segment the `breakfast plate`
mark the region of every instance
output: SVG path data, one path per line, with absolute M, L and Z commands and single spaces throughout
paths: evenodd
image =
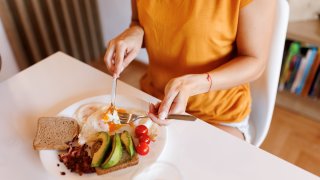
M 111 179 L 132 179 L 132 176 L 139 170 L 146 168 L 151 164 L 156 161 L 161 154 L 165 147 L 166 142 L 167 138 L 167 131 L 166 127 L 162 127 L 158 126 L 157 133 L 156 141 L 150 144 L 150 152 L 145 156 L 140 156 L 138 165 L 134 166 L 107 174 L 98 176 L 98 175 L 94 173 L 90 174 L 84 174 L 80 177 L 77 173 L 73 173 L 68 170 L 63 163 L 60 162 L 58 156 L 59 152 L 55 150 L 40 150 L 39 152 L 41 161 L 46 170 L 51 174 L 55 176 L 60 178 L 75 179 L 102 179 L 106 180 Z M 148 112 L 148 102 L 129 96 L 117 95 L 116 107 L 128 110 L 138 112 Z M 75 117 L 75 114 L 80 107 L 86 104 L 93 103 L 102 103 L 106 105 L 110 103 L 111 95 L 103 95 L 101 96 L 97 96 L 85 99 L 75 103 L 67 107 L 58 114 L 58 116 Z M 147 120 L 149 124 L 151 120 Z

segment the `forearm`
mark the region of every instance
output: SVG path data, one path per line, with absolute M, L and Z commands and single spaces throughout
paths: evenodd
M 142 35 L 142 39 L 144 36 L 144 30 L 140 24 L 139 21 L 135 20 L 132 20 L 128 29 L 126 30 L 131 31 L 133 31 L 136 35 L 140 36 L 138 35 Z M 140 47 L 145 47 L 144 42 L 143 40 L 142 42 L 142 46 Z
M 144 35 L 144 31 L 142 27 L 141 26 L 137 24 L 138 25 L 133 25 L 128 28 L 127 30 L 134 33 L 133 35 L 141 35 L 139 36 L 143 35 L 142 36 Z
M 130 22 L 129 28 L 137 26 L 141 27 L 141 26 L 138 20 L 131 20 L 131 24 Z
M 227 63 L 223 65 L 218 68 L 206 73 L 200 74 L 185 75 L 182 78 L 187 86 L 186 90 L 187 89 L 191 89 L 190 96 L 205 93 L 211 91 L 229 89 L 236 86 L 254 81 L 261 75 L 265 67 L 263 61 L 253 57 L 245 56 L 238 56 Z M 210 78 L 207 77 L 209 73 Z
M 246 56 L 238 56 L 232 60 L 216 69 L 208 73 L 211 75 L 212 79 L 212 83 L 211 90 L 220 90 L 227 89 L 243 84 L 251 82 L 259 78 L 263 71 L 264 71 L 265 65 L 264 60 L 258 59 L 254 57 Z
M 131 22 L 129 28 L 127 29 L 136 29 L 136 30 L 141 32 L 141 30 L 144 34 L 144 31 L 141 25 L 140 25 L 137 9 L 136 0 L 131 0 L 131 4 L 132 12 Z

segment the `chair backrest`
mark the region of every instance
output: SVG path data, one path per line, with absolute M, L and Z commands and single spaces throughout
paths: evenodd
M 277 4 L 276 19 L 276 23 L 274 29 L 274 33 L 272 39 L 271 48 L 268 62 L 265 70 L 261 77 L 257 80 L 251 84 L 252 100 L 253 98 L 252 107 L 252 111 L 250 117 L 251 124 L 255 128 L 255 132 L 252 138 L 252 144 L 256 146 L 260 146 L 264 140 L 268 132 L 270 125 L 274 108 L 276 96 L 281 67 L 284 47 L 288 23 L 289 15 L 289 6 L 287 0 L 278 0 Z

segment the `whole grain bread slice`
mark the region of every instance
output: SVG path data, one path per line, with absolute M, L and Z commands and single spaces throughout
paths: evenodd
M 96 173 L 99 175 L 101 175 L 113 172 L 118 170 L 127 168 L 138 164 L 139 162 L 139 158 L 137 152 L 131 159 L 130 156 L 124 149 L 123 151 L 122 157 L 119 163 L 112 167 L 105 169 L 100 168 L 96 168 Z
M 66 150 L 68 147 L 67 142 L 71 142 L 73 138 L 79 134 L 79 128 L 78 124 L 75 119 L 67 117 L 42 117 L 38 119 L 38 124 L 37 133 L 34 140 L 33 145 L 34 149 L 37 150 Z

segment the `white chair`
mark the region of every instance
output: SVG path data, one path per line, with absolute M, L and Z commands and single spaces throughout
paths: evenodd
M 284 46 L 286 35 L 289 16 L 289 6 L 287 0 L 278 0 L 277 5 L 276 18 L 276 22 L 272 39 L 271 49 L 269 58 L 267 66 L 264 72 L 260 78 L 251 84 L 252 100 L 253 98 L 252 107 L 252 111 L 250 115 L 250 128 L 253 127 L 254 131 L 252 134 L 252 144 L 258 147 L 262 144 L 268 132 L 270 125 L 273 113 L 277 91 L 280 73 L 283 54 Z

